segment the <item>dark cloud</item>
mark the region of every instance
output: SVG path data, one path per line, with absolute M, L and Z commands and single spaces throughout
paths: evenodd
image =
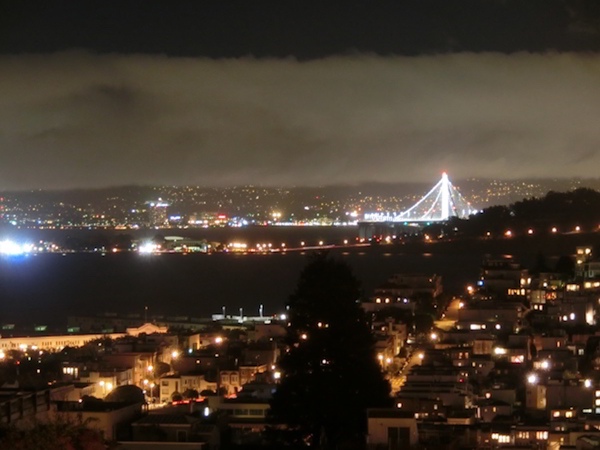
M 595 176 L 599 165 L 600 61 L 596 57 L 576 54 L 529 55 L 461 54 L 441 56 L 401 57 L 354 56 L 307 61 L 238 59 L 226 60 L 130 55 L 98 55 L 73 52 L 47 55 L 2 56 L 0 64 L 0 189 L 83 187 L 138 183 L 225 185 L 248 183 L 270 185 L 316 185 L 370 181 L 419 181 L 436 178 L 441 170 L 448 170 L 454 177 Z
M 240 57 L 251 55 L 258 57 L 294 57 L 309 59 L 341 54 L 370 52 L 383 55 L 410 55 L 459 51 L 490 51 L 505 52 L 558 50 L 563 51 L 600 51 L 599 10 L 597 0 L 426 0 L 411 1 L 391 0 L 301 0 L 177 0 L 89 0 L 83 1 L 61 0 L 8 0 L 0 3 L 0 53 L 15 54 L 26 52 L 53 52 L 79 48 L 101 53 L 156 54 L 197 57 Z

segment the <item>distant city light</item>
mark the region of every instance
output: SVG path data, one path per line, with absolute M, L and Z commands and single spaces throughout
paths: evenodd
M 145 243 L 144 243 L 138 247 L 138 252 L 144 254 L 149 254 L 153 253 L 157 251 L 158 247 L 156 244 L 149 242 Z
M 6 239 L 8 240 L 0 241 L 0 254 L 4 255 L 13 256 L 29 253 L 35 250 L 34 244 L 27 243 L 23 244 L 19 244 L 13 241 Z
M 527 375 L 527 382 L 534 385 L 538 383 L 539 379 L 539 377 L 534 373 Z

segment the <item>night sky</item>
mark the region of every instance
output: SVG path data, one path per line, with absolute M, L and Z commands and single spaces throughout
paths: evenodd
M 600 161 L 600 6 L 593 0 L 441 0 L 336 1 L 248 0 L 232 1 L 0 1 L 0 189 L 92 187 L 124 184 L 277 185 L 317 185 L 371 181 L 435 181 L 443 169 L 454 177 L 596 177 Z

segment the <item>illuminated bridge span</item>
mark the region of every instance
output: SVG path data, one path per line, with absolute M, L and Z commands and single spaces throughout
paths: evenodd
M 455 216 L 461 218 L 465 218 L 477 212 L 450 181 L 446 173 L 443 173 L 442 177 L 435 186 L 416 203 L 405 211 L 398 213 L 375 213 L 365 214 L 365 221 L 374 222 L 433 222 L 444 221 L 451 217 Z

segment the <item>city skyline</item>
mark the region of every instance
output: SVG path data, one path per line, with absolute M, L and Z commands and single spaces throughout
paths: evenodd
M 489 35 L 481 34 L 481 46 L 472 35 L 449 49 L 445 46 L 451 32 L 428 47 L 418 32 L 392 36 L 386 53 L 386 39 L 366 24 L 355 37 L 346 22 L 320 23 L 335 16 L 334 8 L 314 6 L 321 16 L 311 19 L 308 11 L 294 13 L 291 6 L 273 9 L 274 18 L 259 18 L 258 6 L 222 11 L 213 3 L 185 11 L 198 14 L 177 28 L 183 10 L 160 8 L 137 16 L 133 2 L 120 7 L 107 2 L 106 17 L 117 29 L 104 33 L 92 7 L 77 6 L 71 12 L 80 22 L 69 21 L 65 4 L 26 16 L 18 7 L 7 8 L 15 20 L 6 23 L 9 37 L 0 46 L 0 190 L 91 188 L 119 185 L 314 186 L 371 182 L 429 182 L 446 170 L 454 178 L 534 178 L 595 177 L 600 158 L 597 146 L 600 136 L 594 119 L 600 115 L 600 61 L 595 53 L 584 53 L 599 42 L 598 31 L 588 30 L 586 44 L 570 45 L 573 25 L 568 23 L 561 38 L 551 38 L 555 23 L 540 21 L 543 42 L 535 44 L 525 32 L 508 37 L 499 18 Z M 213 34 L 199 39 L 192 22 L 207 24 L 211 17 L 226 25 L 247 19 L 247 30 L 233 30 L 226 40 L 211 21 Z M 295 15 L 316 34 L 304 40 L 295 40 L 297 30 L 283 30 Z M 129 14 L 135 26 L 147 23 L 149 28 L 119 35 Z M 393 28 L 393 19 L 367 8 L 386 30 Z M 430 21 L 423 19 L 423 35 L 432 37 L 440 33 Z M 488 20 L 478 8 L 472 12 L 482 20 L 464 26 L 482 29 Z M 164 28 L 155 28 L 160 13 L 166 13 Z M 449 19 L 457 28 L 462 21 L 450 14 Z M 329 25 L 336 38 L 324 39 Z M 424 11 L 433 15 L 435 0 Z M 492 35 L 507 46 L 493 44 Z M 37 22 L 37 33 L 27 34 Z

